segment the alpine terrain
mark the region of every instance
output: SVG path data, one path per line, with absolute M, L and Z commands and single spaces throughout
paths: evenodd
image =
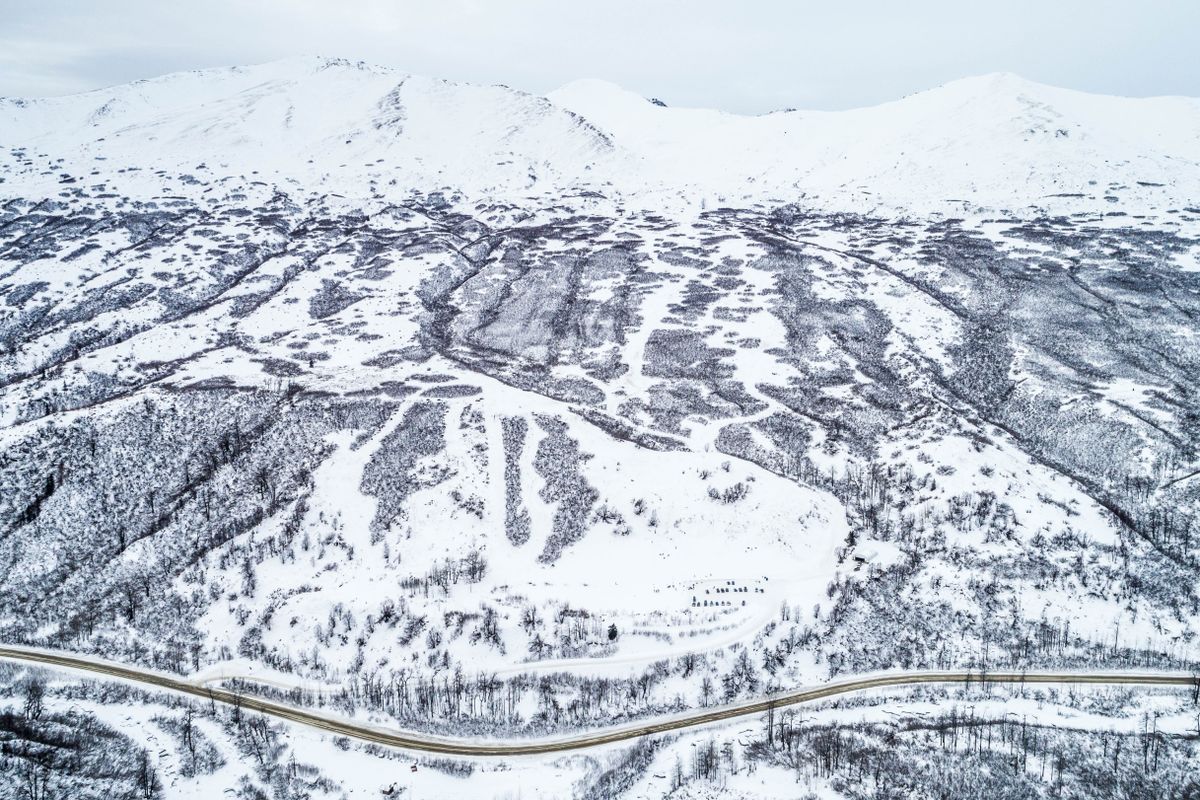
M 69 97 L 0 100 L 0 664 L 0 796 L 33 798 L 818 797 L 1185 798 L 1200 792 L 1200 100 L 1090 96 L 999 74 L 960 80 L 879 106 L 843 112 L 784 111 L 755 117 L 672 107 L 600 81 L 575 81 L 543 97 L 508 89 L 451 83 L 347 61 L 311 58 L 178 74 Z M 865 676 L 891 677 L 826 696 L 794 693 Z

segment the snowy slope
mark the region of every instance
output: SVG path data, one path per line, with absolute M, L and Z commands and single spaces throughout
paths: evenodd
M 1193 667 L 1200 658 L 1200 183 L 1197 100 L 1097 98 L 999 75 L 968 79 L 870 109 L 749 116 L 662 107 L 602 81 L 575 82 L 544 98 L 324 59 L 179 74 L 72 97 L 0 101 L 0 639 L 88 651 L 214 681 L 250 676 L 385 722 L 494 736 L 582 727 L 743 697 L 855 671 L 946 667 Z
M 66 173 L 90 172 L 97 159 L 126 160 L 178 172 L 196 171 L 201 163 L 212 175 L 247 174 L 294 180 L 343 192 L 360 188 L 386 194 L 439 187 L 477 195 L 485 193 L 545 194 L 571 186 L 618 189 L 624 196 L 680 196 L 689 204 L 804 199 L 841 208 L 929 210 L 969 207 L 1013 210 L 1033 206 L 1055 210 L 1105 207 L 1114 202 L 1148 211 L 1178 208 L 1200 195 L 1200 102 L 1193 98 L 1136 99 L 1098 96 L 1046 86 L 1003 73 L 965 79 L 878 106 L 841 112 L 787 111 L 749 118 L 710 110 L 665 108 L 604 81 L 576 81 L 541 98 L 501 87 L 479 87 L 412 76 L 395 70 L 329 59 L 301 58 L 254 66 L 181 73 L 70 97 L 0 101 L 0 144 L 53 150 Z
M 529 189 L 542 180 L 574 181 L 588 165 L 612 150 L 605 137 L 582 120 L 541 98 L 501 87 L 481 87 L 424 78 L 389 69 L 323 58 L 297 58 L 256 66 L 179 73 L 71 97 L 0 101 L 0 140 L 4 145 L 52 149 L 65 160 L 64 171 L 91 169 L 98 160 L 131 161 L 145 169 L 271 176 L 321 185 L 334 175 L 340 189 L 373 182 L 402 189 L 448 187 L 485 192 L 497 187 Z
M 1091 95 L 1033 83 L 1011 74 L 1002 73 L 960 80 L 883 105 L 842 112 L 786 111 L 752 118 L 708 110 L 664 108 L 603 81 L 578 81 L 550 93 L 550 100 L 587 118 L 641 158 L 644 169 L 669 183 L 740 198 L 793 196 L 798 190 L 808 197 L 854 199 L 862 208 L 882 204 L 924 209 L 955 198 L 977 206 L 1012 208 L 1050 203 L 1050 196 L 1079 193 L 1096 200 L 1111 190 L 1123 200 L 1161 209 L 1188 202 L 1200 189 L 1200 102 L 1193 98 L 1132 99 Z

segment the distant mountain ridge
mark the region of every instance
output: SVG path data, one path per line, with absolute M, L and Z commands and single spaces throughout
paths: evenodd
M 295 58 L 254 66 L 185 72 L 67 97 L 0 101 L 0 143 L 53 149 L 67 172 L 106 161 L 133 161 L 178 171 L 202 162 L 211 171 L 325 183 L 337 191 L 443 188 L 478 196 L 530 196 L 583 188 L 631 196 L 676 196 L 679 202 L 786 201 L 798 198 L 848 209 L 936 209 L 957 203 L 982 208 L 1103 208 L 1117 202 L 1147 213 L 1181 207 L 1200 195 L 1200 100 L 1178 97 L 1139 99 L 1100 96 L 1050 87 L 1004 73 L 964 79 L 878 106 L 837 112 L 789 111 L 759 116 L 661 106 L 604 81 L 575 81 L 542 97 L 499 86 L 484 87 L 418 77 L 392 69 L 326 58 Z

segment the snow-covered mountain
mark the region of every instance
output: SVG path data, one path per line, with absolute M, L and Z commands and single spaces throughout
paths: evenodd
M 749 696 L 838 674 L 887 668 L 1195 665 L 1200 624 L 1200 206 L 1200 102 L 1096 97 L 998 75 L 960 81 L 871 109 L 745 116 L 662 106 L 603 82 L 575 82 L 542 98 L 504 88 L 458 85 L 349 62 L 305 59 L 176 75 L 71 97 L 0 102 L 0 639 L 94 652 L 216 681 L 246 677 L 407 726 L 503 735 L 570 728 Z
M 348 186 L 376 182 L 384 188 L 397 182 L 405 188 L 451 186 L 478 191 L 527 189 L 542 181 L 568 185 L 613 151 L 605 136 L 584 121 L 542 98 L 501 87 L 482 87 L 417 77 L 394 70 L 337 60 L 302 58 L 254 66 L 181 73 L 70 97 L 0 101 L 0 137 L 7 146 L 44 146 L 59 149 L 66 168 L 87 169 L 97 160 L 119 160 L 181 172 L 206 170 L 208 175 L 257 174 L 323 184 L 340 181 Z
M 788 111 L 756 117 L 743 117 L 715 111 L 665 108 L 604 82 L 581 81 L 550 93 L 551 101 L 582 116 L 612 136 L 616 145 L 634 151 L 645 172 L 666 183 L 700 191 L 718 191 L 732 198 L 793 197 L 797 191 L 816 198 L 829 197 L 864 209 L 883 203 L 912 210 L 936 208 L 943 201 L 960 200 L 964 205 L 1014 209 L 1055 203 L 1063 195 L 1078 195 L 1080 200 L 1102 201 L 1106 194 L 1160 211 L 1191 200 L 1200 188 L 1200 102 L 1193 98 L 1133 99 L 1090 95 L 1037 84 L 1010 74 L 994 74 L 955 82 L 879 106 L 843 112 Z
M 786 111 L 752 118 L 708 110 L 666 108 L 607 82 L 588 80 L 571 83 L 542 98 L 499 86 L 481 87 L 417 77 L 389 69 L 330 59 L 301 58 L 254 66 L 181 73 L 70 97 L 0 101 L 0 142 L 12 146 L 44 146 L 55 150 L 65 172 L 90 171 L 96 159 L 124 160 L 186 174 L 202 163 L 211 175 L 255 174 L 338 188 L 373 186 L 380 192 L 446 187 L 470 193 L 549 194 L 573 187 L 612 188 L 626 195 L 677 195 L 684 203 L 722 203 L 796 199 L 851 209 L 943 210 L 948 206 L 1018 210 L 1026 208 L 1101 208 L 1113 202 L 1151 212 L 1185 205 L 1200 194 L 1200 101 L 1189 97 L 1137 99 L 1097 96 L 1040 85 L 1006 73 L 962 80 L 879 106 L 842 112 Z

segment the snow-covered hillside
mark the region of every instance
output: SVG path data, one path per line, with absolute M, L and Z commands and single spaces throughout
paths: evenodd
M 330 59 L 298 58 L 256 66 L 179 73 L 73 97 L 0 100 L 0 142 L 9 147 L 48 147 L 62 160 L 50 176 L 18 172 L 6 178 L 22 187 L 63 171 L 82 181 L 100 158 L 199 176 L 259 175 L 339 192 L 368 187 L 384 195 L 445 187 L 474 194 L 544 195 L 582 187 L 614 190 L 650 203 L 723 204 L 797 199 L 846 210 L 939 211 L 1109 208 L 1162 212 L 1200 197 L 1200 100 L 1182 97 L 1139 99 L 1098 96 L 1040 85 L 1006 73 L 965 79 L 879 106 L 842 112 L 782 111 L 752 118 L 710 110 L 666 108 L 604 81 L 575 81 L 542 98 L 502 87 L 481 87 L 423 78 L 384 68 Z M 118 182 L 127 192 L 158 191 L 126 176 Z
M 477 191 L 524 191 L 545 183 L 560 187 L 582 179 L 595 163 L 608 161 L 613 149 L 606 137 L 587 122 L 541 98 L 505 88 L 457 84 L 341 60 L 303 58 L 255 66 L 182 73 L 70 97 L 0 101 L 0 139 L 6 147 L 49 147 L 58 151 L 64 171 L 79 170 L 82 181 L 97 161 L 118 161 L 205 178 L 212 175 L 261 175 L 326 187 L 377 186 L 379 191 L 450 186 Z M 138 181 L 129 180 L 129 192 L 138 191 Z
M 503 88 L 453 84 L 338 60 L 305 59 L 176 75 L 71 97 L 0 102 L 0 639 L 98 653 L 211 681 L 255 680 L 254 688 L 409 727 L 503 737 L 584 727 L 753 696 L 854 671 L 955 667 L 1196 667 L 1200 607 L 1200 102 L 1094 97 L 999 75 L 963 80 L 871 109 L 744 116 L 666 107 L 598 81 L 575 82 L 542 98 Z M 654 746 L 629 755 L 641 773 L 668 773 Z M 775 733 L 745 750 L 770 762 Z
M 655 181 L 723 203 L 769 198 L 791 200 L 798 195 L 856 210 L 887 208 L 917 211 L 988 208 L 1009 210 L 1102 208 L 1106 202 L 1161 212 L 1200 197 L 1200 102 L 1193 98 L 1133 99 L 1090 95 L 1037 84 L 1006 73 L 961 80 L 880 106 L 843 112 L 783 111 L 755 118 L 714 111 L 663 107 L 600 80 L 574 82 L 550 94 L 551 101 L 584 117 L 611 136 L 615 145 L 637 155 L 636 186 Z

